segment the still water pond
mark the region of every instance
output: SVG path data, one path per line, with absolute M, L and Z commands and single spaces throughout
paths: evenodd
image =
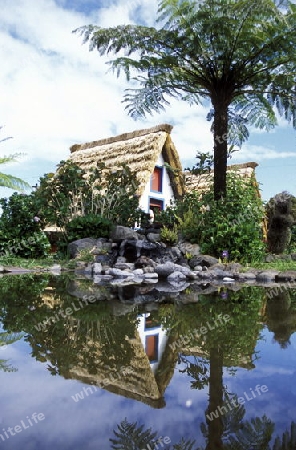
M 0 422 L 0 449 L 43 450 L 107 450 L 111 449 L 146 450 L 158 449 L 201 450 L 235 449 L 239 450 L 296 449 L 296 441 L 296 368 L 296 291 L 284 289 L 276 293 L 265 288 L 245 287 L 236 292 L 222 287 L 212 294 L 196 293 L 194 286 L 188 288 L 181 298 L 172 293 L 163 298 L 158 295 L 154 287 L 138 288 L 136 297 L 131 288 L 97 287 L 87 281 L 60 277 L 4 276 L 0 280 L 0 387 L 1 399 Z

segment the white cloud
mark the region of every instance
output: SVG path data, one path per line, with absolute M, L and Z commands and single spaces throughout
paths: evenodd
M 174 124 L 172 138 L 180 154 L 181 160 L 187 165 L 194 162 L 197 151 L 211 151 L 213 147 L 213 137 L 209 129 L 211 124 L 205 120 L 208 108 L 200 106 L 191 107 L 186 103 L 172 100 L 170 107 L 160 114 L 155 114 L 137 122 L 128 117 L 122 102 L 125 88 L 130 87 L 123 77 L 118 79 L 115 74 L 108 72 L 107 59 L 99 56 L 97 52 L 89 52 L 87 44 L 82 46 L 82 39 L 79 35 L 71 33 L 73 29 L 92 23 L 102 26 L 109 27 L 124 23 L 144 23 L 153 25 L 157 10 L 158 0 L 116 0 L 104 2 L 104 8 L 96 5 L 101 2 L 65 0 L 2 0 L 0 22 L 0 57 L 2 62 L 0 74 L 0 124 L 6 127 L 1 133 L 1 137 L 10 135 L 15 138 L 0 144 L 0 154 L 7 154 L 21 151 L 27 155 L 23 163 L 12 166 L 14 175 L 25 178 L 31 183 L 36 182 L 36 167 L 34 171 L 34 180 L 28 179 L 28 172 L 38 159 L 39 169 L 39 176 L 52 170 L 52 166 L 69 155 L 69 148 L 72 144 L 94 140 L 137 129 L 144 128 L 164 122 Z M 235 155 L 238 160 L 261 160 L 295 155 L 289 149 L 279 155 L 276 150 L 267 146 L 245 145 L 241 151 Z M 79 12 L 85 4 L 85 13 Z
M 257 145 L 251 145 L 245 144 L 240 151 L 234 153 L 233 159 L 241 161 L 255 161 L 257 162 L 265 160 L 274 159 L 283 159 L 292 157 L 295 158 L 296 156 L 296 152 L 291 152 L 281 151 L 281 152 L 273 148 Z

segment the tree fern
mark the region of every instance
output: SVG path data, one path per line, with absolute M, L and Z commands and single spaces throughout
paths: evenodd
M 110 438 L 110 442 L 112 443 L 112 449 L 117 450 L 141 450 L 147 448 L 148 444 L 153 448 L 153 443 L 157 434 L 156 432 L 152 432 L 151 428 L 144 430 L 144 424 L 140 425 L 136 422 L 132 423 L 128 422 L 125 418 L 118 426 L 118 430 L 112 430 L 116 438 Z

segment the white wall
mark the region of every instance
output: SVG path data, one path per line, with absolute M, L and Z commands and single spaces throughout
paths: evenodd
M 150 366 L 153 372 L 157 369 L 167 342 L 168 337 L 167 337 L 165 329 L 164 331 L 161 326 L 160 326 L 150 329 L 145 330 L 145 318 L 151 314 L 149 313 L 144 313 L 138 317 L 139 322 L 138 325 L 137 329 L 140 336 L 141 340 L 144 350 L 145 351 L 146 336 L 159 334 L 158 335 L 158 360 L 159 361 L 150 363 Z
M 162 155 L 160 155 L 157 161 L 156 166 L 163 167 L 162 193 L 154 192 L 150 190 L 150 179 L 146 186 L 143 194 L 140 199 L 139 204 L 140 208 L 147 213 L 149 212 L 149 197 L 152 197 L 156 199 L 163 200 L 164 202 L 164 209 L 170 205 L 170 199 L 174 200 L 174 196 L 172 188 L 170 184 L 170 180 L 168 175 L 167 170 L 164 166 L 164 161 Z

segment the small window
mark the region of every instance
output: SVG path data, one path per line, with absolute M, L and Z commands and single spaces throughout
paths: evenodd
M 162 175 L 163 171 L 162 167 L 155 167 L 152 175 L 151 176 L 151 191 L 158 192 L 162 192 Z
M 149 203 L 149 210 L 152 210 L 153 212 L 158 211 L 162 211 L 164 208 L 163 200 L 156 199 L 152 198 L 150 198 Z
M 146 336 L 145 349 L 146 355 L 147 355 L 150 362 L 154 362 L 158 361 L 158 342 L 159 338 L 158 334 L 156 335 L 152 335 Z

